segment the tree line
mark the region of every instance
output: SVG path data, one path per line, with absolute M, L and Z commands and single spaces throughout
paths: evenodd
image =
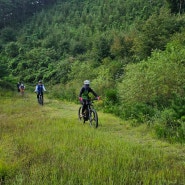
M 9 0 L 3 1 L 5 0 L 0 0 L 0 29 L 9 25 L 15 25 L 13 24 L 22 22 L 27 19 L 34 14 L 39 11 L 46 6 L 51 4 L 56 3 L 56 0 Z

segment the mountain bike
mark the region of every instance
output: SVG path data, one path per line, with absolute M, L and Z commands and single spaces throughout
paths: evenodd
M 44 103 L 43 98 L 43 94 L 41 93 L 39 93 L 38 99 L 38 103 L 41 105 L 45 104 Z
M 83 122 L 84 124 L 87 121 L 89 121 L 89 125 L 92 127 L 97 128 L 98 126 L 98 115 L 95 109 L 94 108 L 93 103 L 94 103 L 93 101 L 98 99 L 95 99 L 91 100 L 84 100 L 86 101 L 82 103 L 86 103 L 86 108 L 82 114 L 82 110 L 83 104 L 80 106 L 78 112 L 78 116 L 79 120 Z

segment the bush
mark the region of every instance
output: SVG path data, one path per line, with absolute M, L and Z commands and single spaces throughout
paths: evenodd
M 19 55 L 19 45 L 15 42 L 11 42 L 7 44 L 5 48 L 5 51 L 7 55 L 8 56 L 13 58 Z
M 132 104 L 139 102 L 146 104 L 155 105 L 159 107 L 163 107 L 170 106 L 175 94 L 179 96 L 183 96 L 184 94 L 185 72 L 185 68 L 183 63 L 181 62 L 185 56 L 185 47 L 178 47 L 174 44 L 170 44 L 172 45 L 168 45 L 166 52 L 161 52 L 157 51 L 153 53 L 152 57 L 145 61 L 135 64 L 128 64 L 125 70 L 126 73 L 122 82 L 119 86 L 119 93 L 123 100 L 123 103 L 127 103 Z
M 109 89 L 105 91 L 104 99 L 103 104 L 103 106 L 104 112 L 116 114 L 114 115 L 118 115 L 118 111 L 119 107 L 118 108 L 119 103 L 119 99 L 118 94 L 116 89 Z
M 121 106 L 123 107 L 120 107 L 120 117 L 124 118 L 125 119 L 135 120 L 135 122 L 139 123 L 143 123 L 149 120 L 150 117 L 154 116 L 155 112 L 155 110 L 152 106 L 141 103 L 136 103 L 134 104 L 125 104 Z
M 15 87 L 13 83 L 13 82 L 5 80 L 0 80 L 0 88 L 6 90 L 11 90 L 11 91 L 15 90 L 16 84 L 15 82 Z
M 110 104 L 111 105 L 119 103 L 119 99 L 118 94 L 116 89 L 109 89 L 105 91 L 105 98 L 104 103 L 108 105 Z
M 176 119 L 182 119 L 185 115 L 185 96 L 174 95 L 174 100 L 173 98 L 171 107 L 176 113 Z
M 159 116 L 155 121 L 155 126 L 154 126 L 156 134 L 159 138 L 161 138 L 166 139 L 171 142 L 184 142 L 185 140 L 185 122 L 181 120 L 177 119 L 177 113 L 172 109 L 164 109 Z

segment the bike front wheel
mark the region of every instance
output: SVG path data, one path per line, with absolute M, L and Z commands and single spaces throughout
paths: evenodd
M 82 111 L 82 107 L 83 106 L 79 107 L 78 113 L 78 117 L 79 121 L 82 121 L 83 120 Z
M 98 115 L 96 111 L 97 110 L 92 109 L 90 112 L 90 118 L 89 116 L 90 126 L 91 126 L 95 128 L 99 127 L 98 126 Z

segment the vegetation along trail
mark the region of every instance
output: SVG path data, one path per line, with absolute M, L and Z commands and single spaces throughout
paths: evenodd
M 37 105 L 35 96 L 29 94 L 23 98 L 16 95 L 12 97 L 0 97 L 0 184 L 85 184 L 91 184 L 95 185 L 108 184 L 116 185 L 123 184 L 129 185 L 138 184 L 185 184 L 185 146 L 178 144 L 172 144 L 156 139 L 150 130 L 144 125 L 137 127 L 132 127 L 129 123 L 110 114 L 105 114 L 98 110 L 99 120 L 99 127 L 95 129 L 89 127 L 88 123 L 84 125 L 78 121 L 77 111 L 80 105 L 46 98 L 44 106 Z

